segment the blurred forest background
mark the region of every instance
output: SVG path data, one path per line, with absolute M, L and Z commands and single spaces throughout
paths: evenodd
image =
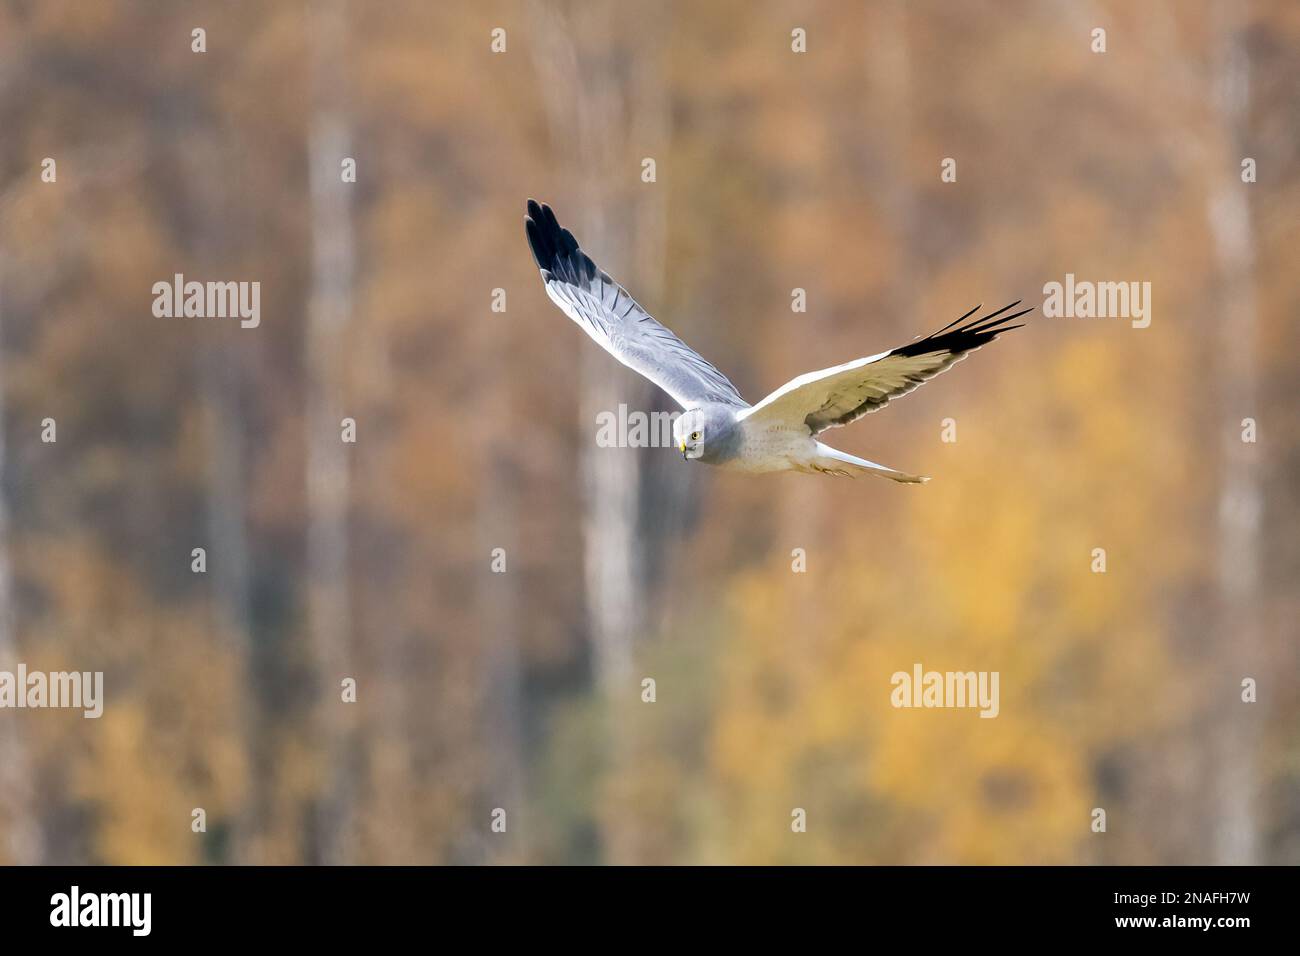
M 0 465 L 0 668 L 103 670 L 105 714 L 0 710 L 0 861 L 63 863 L 1300 863 L 1300 590 L 1300 418 L 1296 406 L 1300 295 L 1300 5 L 1293 2 L 466 2 L 300 3 L 0 2 Z M 936 479 L 924 488 L 796 475 L 745 477 L 685 464 L 672 450 L 596 448 L 598 410 L 671 408 L 671 401 L 605 355 L 546 299 L 521 228 L 526 197 L 549 201 L 605 270 L 756 400 L 797 374 L 905 343 L 971 308 L 1027 299 L 1031 323 L 893 407 L 833 436 L 835 446 Z M 1001 672 L 1001 714 L 893 709 L 889 675 L 913 666 Z M 1042 287 L 1070 272 L 1082 280 L 1152 282 L 1152 323 L 1043 317 Z M 155 318 L 151 287 L 173 277 L 261 282 L 261 321 Z M 357 679 L 357 703 L 339 702 L 342 678 Z M 340 442 L 341 418 L 356 419 L 357 443 Z M 1241 703 L 1245 677 L 1258 680 L 1259 702 Z M 191 572 L 192 548 L 207 549 L 207 573 Z

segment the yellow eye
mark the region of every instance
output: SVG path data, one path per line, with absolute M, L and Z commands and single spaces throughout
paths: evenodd
M 698 441 L 701 437 L 701 433 L 698 431 L 694 431 L 696 432 L 691 433 L 690 438 L 693 441 Z

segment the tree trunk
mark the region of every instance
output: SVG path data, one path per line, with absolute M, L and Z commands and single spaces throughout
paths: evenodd
M 350 132 L 342 103 L 345 91 L 340 72 L 345 55 L 346 7 L 341 0 L 310 7 L 313 78 L 312 111 L 308 151 L 312 241 L 312 282 L 307 323 L 307 548 L 308 622 L 318 681 L 317 730 L 324 763 L 324 781 L 317 808 L 313 849 L 317 863 L 332 864 L 350 863 L 353 855 L 353 822 L 356 791 L 349 705 L 341 701 L 340 681 L 356 676 L 349 649 L 351 618 L 348 569 L 349 457 L 341 436 L 343 335 L 352 307 L 354 247 L 350 199 L 351 185 L 341 181 L 341 161 L 350 155 Z
M 572 215 L 581 241 L 613 276 L 626 269 L 625 284 L 635 285 L 640 300 L 655 302 L 662 277 L 666 188 L 661 182 L 642 183 L 640 159 L 649 156 L 663 162 L 668 138 L 664 78 L 658 71 L 657 22 L 631 23 L 632 11 L 620 12 L 616 20 L 606 7 L 583 7 L 582 16 L 566 16 L 562 9 L 533 7 L 539 40 L 538 69 L 552 93 L 545 96 L 553 142 L 561 146 L 557 158 L 571 168 L 581 204 Z M 645 409 L 650 388 L 626 375 L 611 357 L 595 347 L 583 349 L 581 364 L 581 466 L 584 494 L 584 579 L 597 686 L 608 706 L 608 770 L 616 778 L 620 762 L 630 758 L 632 706 L 638 702 L 639 684 L 634 678 L 634 642 L 647 617 L 645 540 L 639 535 L 641 469 L 635 450 L 598 448 L 593 440 L 596 415 L 625 403 L 632 409 Z M 601 834 L 608 861 L 631 864 L 639 855 L 636 821 L 615 812 Z M 635 48 L 618 40 L 636 37 Z
M 251 598 L 251 560 L 246 521 L 245 443 L 244 420 L 239 401 L 242 389 L 241 352 L 232 344 L 215 342 L 200 346 L 196 360 L 196 379 L 202 406 L 202 425 L 206 453 L 206 538 L 202 543 L 207 553 L 213 611 L 222 635 L 228 638 L 246 690 L 234 704 L 233 716 L 249 769 L 257 765 L 256 715 L 258 704 L 253 689 Z M 229 162 L 214 120 L 195 127 L 181 117 L 164 125 L 164 131 L 181 139 L 180 159 L 188 189 L 182 200 L 184 230 L 180 241 L 190 252 L 197 267 L 210 275 L 222 275 L 232 248 L 228 197 L 221 187 Z M 248 857 L 256 840 L 252 832 L 259 819 L 256 812 L 264 786 L 256 774 L 249 774 L 250 788 L 231 822 L 226 859 L 234 863 L 251 862 Z M 191 104 L 186 115 L 203 114 L 197 104 Z
M 1222 294 L 1213 318 L 1220 338 L 1215 379 L 1221 389 L 1219 407 L 1224 411 L 1219 507 L 1218 590 L 1220 613 L 1215 666 L 1218 678 L 1211 683 L 1224 697 L 1224 705 L 1216 710 L 1217 721 L 1214 796 L 1213 863 L 1243 865 L 1258 863 L 1258 827 L 1256 801 L 1258 793 L 1258 711 L 1239 699 L 1241 677 L 1261 678 L 1260 637 L 1260 519 L 1263 505 L 1258 450 L 1264 446 L 1241 441 L 1239 420 L 1257 415 L 1256 307 L 1253 274 L 1254 249 L 1247 186 L 1233 171 L 1239 168 L 1249 107 L 1248 66 L 1238 11 L 1225 7 L 1220 10 L 1215 85 L 1212 97 L 1225 147 L 1218 167 L 1213 172 L 1208 211 Z
M 0 862 L 21 865 L 35 865 L 42 861 L 44 841 L 36 805 L 33 769 L 21 730 L 21 721 L 18 715 L 7 715 L 0 723 L 0 824 L 5 838 L 0 846 Z M 3 337 L 0 335 L 0 669 L 15 671 L 19 662 L 16 638 L 12 572 L 9 556 L 9 505 L 3 480 L 5 472 L 6 435 Z M 0 333 L 2 333 L 5 258 L 0 253 Z
M 519 567 L 508 564 L 514 559 L 518 513 L 510 462 L 503 447 L 492 440 L 486 452 L 484 483 L 480 496 L 478 524 L 482 569 L 479 574 L 478 615 L 483 653 L 481 664 L 481 689 L 487 757 L 484 786 L 490 808 L 506 808 L 510 823 L 506 834 L 498 834 L 484 844 L 489 860 L 496 862 L 522 862 L 529 829 L 525 821 L 525 775 L 523 733 L 523 683 L 519 647 L 518 602 Z M 501 546 L 507 553 L 507 572 L 491 573 L 487 563 L 493 549 Z M 505 412 L 509 403 L 503 400 L 501 389 L 508 389 L 509 375 L 496 376 L 495 400 L 486 399 Z
M 223 634 L 233 641 L 232 654 L 239 663 L 245 691 L 235 703 L 238 738 L 242 743 L 249 770 L 249 787 L 231 823 L 227 861 L 234 863 L 256 862 L 257 834 L 265 784 L 257 769 L 260 763 L 256 732 L 258 703 L 253 692 L 251 593 L 251 562 L 246 520 L 243 419 L 240 408 L 241 380 L 238 352 L 216 347 L 200 358 L 199 385 L 203 398 L 205 441 L 208 451 L 207 546 L 214 607 Z

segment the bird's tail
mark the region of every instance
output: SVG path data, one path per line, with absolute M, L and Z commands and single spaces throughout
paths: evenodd
M 816 442 L 818 457 L 811 462 L 811 469 L 824 473 L 852 477 L 859 473 L 875 474 L 903 483 L 923 483 L 929 481 L 928 477 L 912 475 L 842 452 L 820 442 Z

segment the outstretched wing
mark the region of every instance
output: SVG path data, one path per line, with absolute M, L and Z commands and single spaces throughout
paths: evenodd
M 760 420 L 791 422 L 804 421 L 813 435 L 830 428 L 845 425 L 884 406 L 893 398 L 906 394 L 1006 331 L 1018 327 L 1005 324 L 1030 312 L 1032 308 L 1001 316 L 1021 303 L 1017 301 L 989 315 L 963 325 L 980 307 L 974 309 L 936 333 L 891 351 L 860 359 L 835 367 L 801 375 L 775 391 L 740 416 Z
M 611 355 L 663 389 L 685 409 L 705 403 L 723 403 L 742 408 L 748 407 L 729 379 L 646 312 L 581 250 L 571 232 L 560 227 L 550 207 L 528 200 L 525 230 L 549 297 Z

